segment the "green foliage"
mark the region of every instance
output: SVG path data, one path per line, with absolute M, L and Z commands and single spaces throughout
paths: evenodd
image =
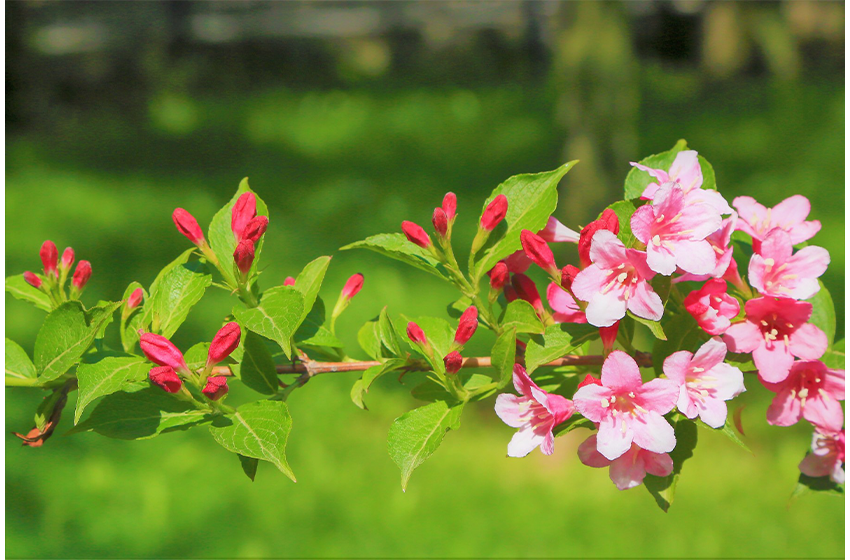
M 821 360 L 826 366 L 832 369 L 845 369 L 845 340 L 843 339 L 834 343 L 830 349 L 829 348 L 821 359 Z
M 524 300 L 518 299 L 508 303 L 501 321 L 501 327 L 504 329 L 514 329 L 518 333 L 542 334 L 545 328 L 532 305 Z
M 529 374 L 542 365 L 559 358 L 573 351 L 585 342 L 598 335 L 598 329 L 588 324 L 568 323 L 561 323 L 547 327 L 545 333 L 541 336 L 532 336 L 527 345 L 526 352 L 526 368 Z
M 406 361 L 399 359 L 390 359 L 379 365 L 373 366 L 365 370 L 360 379 L 356 380 L 353 386 L 350 394 L 353 403 L 360 408 L 365 410 L 367 408 L 363 399 L 366 392 L 368 392 L 372 384 L 380 377 L 387 373 L 399 370 L 405 366 Z
M 439 367 L 442 367 L 442 358 L 450 352 L 456 330 L 444 319 L 432 317 L 419 317 L 411 321 L 419 325 L 425 333 L 429 342 L 436 352 L 439 363 Z M 410 347 L 427 358 L 419 349 L 419 347 L 408 341 Z M 411 320 L 402 315 L 402 317 L 406 323 Z
M 258 459 L 251 457 L 247 457 L 243 455 L 236 453 L 243 471 L 250 480 L 254 482 L 259 462 Z
M 401 233 L 392 233 L 390 234 L 380 234 L 371 236 L 364 240 L 349 244 L 340 248 L 341 251 L 358 248 L 370 250 L 405 263 L 419 269 L 430 273 L 444 280 L 449 280 L 448 276 L 443 272 L 443 267 L 429 251 L 418 246 L 411 242 Z
M 628 248 L 634 247 L 637 241 L 631 229 L 630 220 L 636 209 L 634 204 L 627 200 L 621 200 L 610 205 L 606 208 L 613 210 L 618 217 L 619 225 L 619 232 L 617 235 L 618 239 Z
M 143 303 L 133 311 L 127 321 L 122 321 L 119 334 L 122 342 L 122 346 L 125 352 L 131 353 L 140 337 L 138 330 L 144 328 L 146 311 L 149 301 L 149 294 L 139 282 L 133 282 L 128 285 L 121 299 L 124 303 L 136 289 L 142 288 L 143 292 Z
M 842 497 L 844 497 L 844 487 L 831 480 L 828 476 L 818 477 L 811 477 L 801 473 L 798 478 L 798 482 L 790 498 L 794 499 L 812 492 L 820 493 Z
M 117 392 L 125 388 L 126 383 L 144 381 L 152 365 L 139 357 L 106 357 L 94 363 L 83 363 L 77 369 L 76 375 L 78 380 L 78 394 L 76 408 L 74 416 L 74 424 L 78 423 L 86 407 L 97 398 Z
M 303 308 L 301 322 L 305 320 L 309 312 L 312 310 L 329 264 L 331 259 L 329 256 L 322 256 L 307 264 L 297 278 L 294 287 L 303 294 Z
M 23 274 L 6 277 L 5 290 L 17 299 L 33 304 L 39 309 L 49 312 L 54 309 L 47 294 L 27 283 L 24 279 Z
M 627 316 L 633 320 L 647 327 L 651 333 L 656 339 L 663 340 L 667 340 L 667 337 L 659 321 L 654 321 L 642 318 L 635 315 L 630 311 L 627 311 Z
M 695 422 L 679 415 L 677 420 L 673 423 L 676 440 L 676 447 L 670 454 L 674 464 L 673 472 L 665 478 L 647 474 L 644 480 L 644 484 L 659 506 L 664 512 L 668 511 L 674 500 L 676 487 L 684 462 L 692 456 L 697 443 L 697 427 Z
M 626 199 L 631 200 L 639 198 L 650 183 L 658 181 L 646 172 L 632 167 L 626 177 L 624 190 Z M 688 149 L 687 144 L 685 140 L 679 140 L 672 149 L 664 152 L 646 157 L 639 162 L 640 164 L 650 168 L 656 169 L 669 170 L 678 153 Z M 711 173 L 713 178 L 713 168 Z
M 496 369 L 499 374 L 499 378 L 498 387 L 502 388 L 508 385 L 512 378 L 513 369 L 516 359 L 516 329 L 507 327 L 497 339 L 491 351 L 491 364 Z
M 16 343 L 8 338 L 5 338 L 5 376 L 23 379 L 35 379 L 37 376 L 35 366 L 27 354 L 25 350 Z
M 278 343 L 288 358 L 292 355 L 290 340 L 300 325 L 304 307 L 304 297 L 301 291 L 291 286 L 279 286 L 270 289 L 265 292 L 256 308 L 248 308 L 243 304 L 237 304 L 233 310 L 233 314 L 243 327 Z
M 835 307 L 831 295 L 822 282 L 818 280 L 820 290 L 811 298 L 806 301 L 812 304 L 812 315 L 808 321 L 821 329 L 827 336 L 828 343 L 831 347 L 835 337 L 836 327 L 836 320 Z
M 185 320 L 191 310 L 202 298 L 206 289 L 212 282 L 212 277 L 203 263 L 197 261 L 180 264 L 171 268 L 152 286 L 149 300 L 145 303 L 145 315 L 150 317 L 153 329 L 166 338 L 170 338 Z
M 232 367 L 234 372 L 246 386 L 262 394 L 269 395 L 277 394 L 279 387 L 279 383 L 274 360 L 270 350 L 263 338 L 251 330 L 245 330 L 243 345 L 244 351 L 240 363 Z

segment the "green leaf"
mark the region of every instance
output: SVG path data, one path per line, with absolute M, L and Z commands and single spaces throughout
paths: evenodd
M 290 340 L 300 324 L 304 306 L 304 299 L 302 293 L 294 287 L 288 286 L 279 286 L 268 290 L 264 293 L 259 303 L 258 307 L 249 309 L 242 304 L 237 304 L 233 310 L 233 314 L 243 327 L 278 343 L 284 352 L 287 358 L 291 358 L 291 351 Z
M 269 395 L 277 394 L 279 387 L 279 383 L 274 360 L 270 350 L 262 337 L 251 330 L 247 330 L 243 342 L 244 352 L 240 363 L 232 368 L 246 386 L 262 394 Z
M 648 474 L 644 480 L 644 484 L 659 506 L 666 513 L 674 500 L 676 487 L 684 462 L 692 456 L 697 443 L 697 427 L 695 422 L 679 415 L 679 420 L 674 423 L 676 446 L 670 454 L 674 464 L 673 472 L 666 477 L 659 477 Z
M 545 333 L 541 336 L 534 336 L 529 340 L 526 350 L 526 368 L 529 374 L 544 364 L 564 356 L 591 338 L 598 335 L 598 329 L 588 324 L 566 323 L 561 323 L 547 327 Z
M 255 478 L 259 462 L 258 459 L 250 457 L 246 457 L 240 454 L 237 454 L 243 471 L 249 478 L 252 482 L 256 479 Z
M 556 208 L 558 199 L 557 186 L 561 179 L 578 161 L 571 161 L 552 171 L 533 174 L 521 174 L 509 178 L 495 189 L 485 203 L 484 208 L 497 196 L 501 194 L 507 196 L 508 206 L 505 220 L 506 228 L 504 236 L 485 251 L 475 267 L 475 278 L 479 278 L 499 261 L 521 248 L 520 233 L 524 229 L 536 232 L 544 228 L 549 218 Z
M 367 239 L 344 246 L 339 250 L 346 250 L 360 248 L 373 251 L 403 262 L 421 270 L 428 272 L 445 280 L 449 280 L 439 262 L 429 251 L 418 246 L 411 242 L 401 233 L 392 233 L 390 234 L 380 234 L 369 237 Z
M 642 318 L 635 315 L 630 311 L 626 312 L 630 318 L 639 323 L 649 328 L 650 331 L 656 339 L 663 340 L 667 340 L 667 337 L 659 321 L 654 321 Z
M 70 430 L 68 434 L 93 431 L 110 438 L 131 440 L 152 438 L 164 432 L 188 428 L 210 420 L 205 411 L 196 409 L 189 403 L 177 399 L 172 395 L 157 387 L 135 387 L 105 396 L 87 419 Z
M 297 278 L 294 287 L 302 293 L 304 297 L 303 310 L 301 319 L 302 323 L 312 309 L 331 259 L 329 256 L 322 256 L 307 264 Z
M 220 262 L 223 275 L 228 284 L 236 287 L 236 281 L 233 275 L 232 265 L 233 261 L 233 254 L 237 245 L 236 238 L 231 228 L 232 209 L 239 197 L 246 192 L 253 192 L 248 184 L 248 179 L 244 178 L 241 182 L 235 194 L 229 202 L 215 214 L 210 223 L 208 237 L 210 246 Z M 255 248 L 255 257 L 250 274 L 254 275 L 259 261 L 263 242 L 261 237 Z M 268 210 L 266 205 L 255 192 L 257 215 L 268 216 Z
M 382 345 L 379 332 L 378 322 L 373 320 L 365 323 L 358 332 L 358 342 L 362 350 L 372 359 L 377 360 L 383 356 L 381 351 Z
M 351 398 L 355 405 L 362 409 L 367 410 L 364 400 L 365 394 L 370 388 L 374 381 L 383 375 L 390 372 L 395 371 L 406 365 L 406 361 L 399 359 L 390 359 L 383 363 L 369 368 L 364 371 L 360 379 L 354 382 L 351 392 Z
M 100 308 L 93 316 L 90 323 L 86 321 L 86 315 L 79 301 L 65 302 L 46 317 L 37 337 L 34 352 L 35 364 L 41 382 L 50 381 L 59 377 L 76 364 L 92 344 L 102 325 L 111 319 L 112 314 L 122 303 L 115 303 L 106 308 Z
M 14 298 L 34 304 L 38 308 L 50 312 L 53 307 L 47 294 L 36 288 L 28 284 L 24 279 L 23 274 L 12 276 L 6 278 L 5 288 L 6 292 L 10 293 Z
M 101 300 L 94 306 L 86 311 L 86 320 L 90 325 L 94 322 L 98 324 L 97 331 L 95 335 L 95 339 L 104 339 L 106 328 L 114 321 L 114 311 L 123 305 L 123 302 L 112 302 Z
M 367 408 L 364 402 L 364 392 L 363 386 L 362 379 L 357 379 L 354 383 L 350 392 L 350 397 L 353 403 L 360 409 L 367 410 Z
M 626 177 L 624 190 L 625 194 L 625 199 L 630 200 L 639 198 L 650 183 L 658 181 L 644 171 L 632 167 Z M 655 169 L 669 170 L 676 156 L 680 151 L 687 150 L 687 144 L 685 140 L 679 140 L 674 147 L 670 150 L 644 158 L 639 163 L 647 167 Z
M 845 369 L 845 340 L 843 339 L 834 344 L 831 348 L 827 350 L 821 360 L 829 369 Z
M 244 456 L 271 462 L 282 472 L 295 482 L 295 477 L 286 460 L 285 449 L 292 422 L 287 406 L 283 401 L 264 400 L 241 405 L 236 412 L 217 419 L 209 429 L 215 440 L 227 450 Z
M 211 343 L 207 342 L 199 342 L 190 347 L 184 354 L 184 360 L 191 371 L 204 367 L 208 358 L 209 350 Z
M 576 429 L 583 428 L 591 430 L 595 430 L 596 428 L 595 424 L 591 421 L 586 419 L 581 416 L 575 414 L 566 421 L 560 424 L 553 429 L 553 436 L 558 437 L 564 435 Z
M 380 313 L 378 322 L 381 340 L 384 346 L 392 356 L 399 356 L 402 354 L 401 345 L 396 328 L 388 314 L 386 306 Z
M 212 282 L 212 277 L 203 263 L 196 261 L 176 266 L 169 270 L 152 289 L 149 300 L 145 306 L 145 315 L 150 317 L 153 328 L 166 338 L 170 338 L 185 320 L 193 306 L 198 303 Z
M 619 232 L 617 235 L 618 239 L 623 242 L 627 248 L 634 247 L 637 241 L 631 229 L 630 220 L 636 209 L 632 202 L 626 200 L 622 200 L 614 203 L 607 207 L 615 212 L 619 221 Z
M 323 326 L 325 321 L 325 307 L 322 298 L 317 297 L 314 302 L 310 311 L 302 321 L 295 334 L 294 339 L 297 345 L 306 345 L 317 347 L 342 348 L 344 345 L 329 329 Z
M 447 306 L 447 312 L 449 316 L 457 320 L 462 314 L 469 306 L 473 305 L 473 300 L 466 296 L 463 296 Z
M 798 483 L 790 498 L 794 499 L 810 492 L 815 492 L 844 497 L 844 487 L 832 481 L 828 476 L 818 477 L 810 477 L 801 473 L 798 479 Z
M 683 311 L 676 315 L 672 315 L 667 324 L 667 329 L 671 334 L 667 340 L 657 339 L 653 346 L 652 354 L 655 373 L 659 376 L 663 373 L 663 363 L 666 358 L 677 351 L 684 350 L 695 352 L 698 346 L 704 339 L 703 331 L 689 313 Z
M 702 156 L 698 155 L 698 160 L 703 176 L 703 182 L 701 188 L 713 190 L 717 190 L 715 172 L 712 165 Z
M 829 292 L 822 282 L 818 280 L 821 289 L 811 298 L 806 301 L 812 304 L 812 314 L 809 322 L 821 329 L 827 335 L 828 343 L 831 346 L 834 340 L 836 329 L 836 318 L 834 302 Z
M 525 300 L 518 299 L 508 303 L 500 325 L 505 329 L 514 329 L 518 333 L 522 333 L 541 334 L 545 331 L 545 327 L 535 311 L 533 306 Z
M 446 401 L 452 406 L 456 404 L 461 404 L 455 397 L 448 393 L 444 386 L 435 378 L 430 377 L 412 389 L 410 394 L 416 399 L 427 402 Z M 491 376 L 475 373 L 465 373 L 461 372 L 457 374 L 463 378 L 462 386 L 470 392 L 476 391 L 487 385 L 492 386 L 491 390 L 479 394 L 469 399 L 473 401 L 481 400 L 490 396 L 499 389 Z
M 499 387 L 502 388 L 508 385 L 512 378 L 513 370 L 516 360 L 516 330 L 513 328 L 508 328 L 498 337 L 491 351 L 491 364 L 499 373 Z
M 74 423 L 77 424 L 85 408 L 97 398 L 117 392 L 125 388 L 126 383 L 144 381 L 152 365 L 140 357 L 107 357 L 95 363 L 84 363 L 79 366 L 76 373 L 78 381 L 78 395 L 74 419 Z
M 414 319 L 412 320 L 423 329 L 429 342 L 435 350 L 438 359 L 442 362 L 442 358 L 450 352 L 453 342 L 456 329 L 443 319 L 425 316 Z M 417 346 L 412 343 L 408 344 L 417 352 L 422 354 Z M 402 315 L 405 324 L 411 320 Z
M 5 376 L 23 379 L 35 379 L 37 376 L 35 366 L 24 349 L 15 342 L 6 337 L 5 342 Z
M 136 289 L 142 288 L 143 292 L 143 303 L 137 308 L 132 313 L 128 320 L 122 324 L 120 335 L 124 351 L 128 353 L 132 352 L 140 337 L 138 333 L 139 329 L 144 329 L 147 325 L 145 322 L 145 313 L 149 298 L 149 294 L 139 282 L 132 282 L 126 289 L 121 299 L 125 302 Z
M 390 456 L 400 469 L 402 489 L 405 490 L 412 472 L 426 460 L 440 445 L 444 436 L 449 430 L 458 428 L 463 405 L 459 404 L 451 406 L 444 401 L 438 401 L 410 411 L 395 420 L 390 428 L 388 436 L 388 451 Z

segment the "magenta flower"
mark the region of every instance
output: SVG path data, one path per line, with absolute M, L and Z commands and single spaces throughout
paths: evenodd
M 508 444 L 508 457 L 523 457 L 529 454 L 535 447 L 540 446 L 541 452 L 550 456 L 554 451 L 554 443 L 553 428 L 569 418 L 574 412 L 573 402 L 559 395 L 548 393 L 542 390 L 534 383 L 520 364 L 515 364 L 513 372 L 513 382 L 519 396 L 505 393 L 498 395 L 495 406 L 495 412 L 508 426 L 519 429 Z
M 667 453 L 675 447 L 676 441 L 673 428 L 661 415 L 668 413 L 675 405 L 679 389 L 673 381 L 660 378 L 654 379 L 644 384 L 641 379 L 639 369 L 634 359 L 623 351 L 612 351 L 604 362 L 602 368 L 601 385 L 591 384 L 582 387 L 576 391 L 573 402 L 577 410 L 588 419 L 599 424 L 597 443 L 598 451 L 608 459 L 613 460 L 627 452 L 633 443 L 643 449 L 657 453 Z
M 737 229 L 746 233 L 753 237 L 755 250 L 759 244 L 772 229 L 779 228 L 788 233 L 791 239 L 791 243 L 795 245 L 811 239 L 821 228 L 820 221 L 806 221 L 811 209 L 808 199 L 801 195 L 794 195 L 781 202 L 772 208 L 767 208 L 749 196 L 741 196 L 733 199 L 733 205 L 738 211 L 740 219 L 737 225 Z
M 844 422 L 844 416 L 840 402 L 845 398 L 845 371 L 829 369 L 819 360 L 795 362 L 785 380 L 778 383 L 768 383 L 763 381 L 764 386 L 776 394 L 767 411 L 768 424 L 782 426 L 789 426 L 797 423 L 803 417 L 824 432 L 832 432 L 840 430 Z
M 694 274 L 708 274 L 714 271 L 717 263 L 714 249 L 705 238 L 722 227 L 722 219 L 720 213 L 710 206 L 702 203 L 686 204 L 684 191 L 674 183 L 665 183 L 655 193 L 652 204 L 640 207 L 631 217 L 631 225 L 633 233 L 639 240 L 647 245 L 647 263 L 652 270 L 663 275 L 671 275 L 678 267 L 687 272 Z
M 625 490 L 641 485 L 647 473 L 661 477 L 666 477 L 672 472 L 674 465 L 668 453 L 656 453 L 645 450 L 634 444 L 622 455 L 612 461 L 608 459 L 597 450 L 597 435 L 593 434 L 578 447 L 578 455 L 582 463 L 588 466 L 596 468 L 609 467 L 609 476 L 619 490 Z
M 845 461 L 845 431 L 843 430 L 831 433 L 822 433 L 816 430 L 813 435 L 812 446 L 812 452 L 805 457 L 799 465 L 800 472 L 811 477 L 821 477 L 829 475 L 831 480 L 838 484 L 843 484 L 845 480 L 843 465 Z
M 547 298 L 549 305 L 554 312 L 553 317 L 556 323 L 587 323 L 587 318 L 571 295 L 555 283 L 548 284 L 547 291 Z
M 650 168 L 634 162 L 631 165 L 649 174 L 657 180 L 647 186 L 640 198 L 651 201 L 660 187 L 667 183 L 675 183 L 684 191 L 688 204 L 706 203 L 722 214 L 727 214 L 732 212 L 731 208 L 723 197 L 717 191 L 702 189 L 703 177 L 696 150 L 680 151 L 668 171 Z
M 828 345 L 826 335 L 816 326 L 807 322 L 812 312 L 812 304 L 805 302 L 800 302 L 785 298 L 763 297 L 747 301 L 745 305 L 746 320 L 732 325 L 725 332 L 724 341 L 730 351 L 738 353 L 752 353 L 754 362 L 763 381 L 774 383 L 782 382 L 788 375 L 795 357 L 807 360 L 815 360 L 822 356 Z
M 748 268 L 749 280 L 752 286 L 765 296 L 788 297 L 801 300 L 810 298 L 819 291 L 818 277 L 825 272 L 830 261 L 829 253 L 825 249 L 815 246 L 808 246 L 793 254 L 793 247 L 789 234 L 783 230 L 776 228 L 766 235 L 761 244 L 759 252 L 752 255 Z
M 712 335 L 719 335 L 724 333 L 731 324 L 730 320 L 736 317 L 740 310 L 740 305 L 737 299 L 727 294 L 727 286 L 725 281 L 720 279 L 709 279 L 700 289 L 691 292 L 685 297 L 684 302 L 685 309 L 691 314 L 703 330 Z
M 599 230 L 594 235 L 591 242 L 590 257 L 592 264 L 577 274 L 572 286 L 573 293 L 580 299 L 589 303 L 586 310 L 587 320 L 590 324 L 600 327 L 611 325 L 625 316 L 627 309 L 639 317 L 656 321 L 661 318 L 664 308 L 660 297 L 653 291 L 648 282 L 656 275 L 647 265 L 647 254 L 634 249 L 626 249 L 624 245 L 610 230 Z
M 692 419 L 698 416 L 707 425 L 713 428 L 720 428 L 725 424 L 727 415 L 726 401 L 730 400 L 746 390 L 744 385 L 743 374 L 738 368 L 724 363 L 727 351 L 726 345 L 716 336 L 705 343 L 693 354 L 687 351 L 679 351 L 667 357 L 663 364 L 663 373 L 679 387 L 678 410 L 687 417 Z

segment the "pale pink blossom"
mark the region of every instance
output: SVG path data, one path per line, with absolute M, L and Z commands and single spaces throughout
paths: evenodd
M 725 332 L 724 339 L 730 351 L 738 353 L 751 353 L 761 379 L 771 383 L 781 382 L 787 377 L 793 363 L 795 356 L 804 360 L 815 360 L 821 357 L 826 350 L 828 343 L 826 336 L 821 329 L 807 322 L 812 312 L 812 304 L 805 302 L 800 302 L 785 298 L 764 297 L 747 301 L 745 305 L 746 320 L 732 325 Z
M 690 150 L 678 152 L 669 170 L 654 169 L 631 161 L 631 165 L 651 175 L 658 181 L 649 184 L 641 196 L 644 200 L 652 200 L 660 187 L 666 183 L 674 183 L 682 188 L 686 196 L 688 204 L 706 203 L 722 214 L 727 214 L 732 212 L 731 208 L 723 197 L 717 191 L 702 189 L 703 179 L 702 171 L 698 159 L 698 152 Z
M 842 485 L 845 481 L 845 475 L 843 467 L 845 460 L 845 430 L 828 433 L 814 432 L 811 448 L 812 452 L 805 457 L 799 465 L 800 471 L 805 475 L 812 477 L 822 477 L 828 475 L 833 482 Z
M 725 278 L 728 273 L 737 274 L 737 265 L 733 258 L 733 246 L 731 242 L 731 236 L 735 229 L 738 218 L 737 214 L 733 212 L 731 216 L 723 220 L 721 228 L 711 234 L 706 238 L 715 253 L 716 263 L 715 269 L 709 274 L 698 275 L 687 273 L 673 280 L 674 282 L 691 281 L 704 281 L 710 278 Z
M 817 280 L 826 270 L 830 261 L 829 253 L 823 248 L 809 245 L 793 254 L 793 247 L 789 233 L 777 228 L 768 233 L 763 239 L 759 252 L 752 255 L 748 269 L 750 284 L 763 295 L 792 298 L 801 300 L 811 298 L 820 288 Z
M 746 391 L 741 370 L 724 362 L 727 351 L 726 345 L 717 337 L 709 340 L 700 347 L 695 354 L 687 351 L 676 352 L 667 357 L 663 364 L 663 373 L 680 388 L 677 404 L 678 410 L 687 417 L 692 419 L 698 416 L 707 425 L 713 428 L 720 428 L 725 424 L 727 415 L 727 401 Z
M 767 411 L 768 424 L 782 426 L 789 426 L 797 423 L 803 417 L 822 431 L 836 431 L 842 429 L 844 417 L 840 402 L 845 398 L 845 377 L 844 370 L 836 370 L 828 368 L 819 360 L 795 362 L 785 380 L 779 383 L 763 383 L 768 390 L 777 393 Z
M 657 453 L 667 453 L 675 447 L 676 441 L 673 428 L 662 415 L 667 413 L 675 406 L 679 388 L 671 380 L 658 378 L 642 384 L 638 366 L 634 359 L 623 351 L 610 352 L 602 366 L 601 385 L 591 384 L 582 387 L 576 391 L 573 402 L 577 410 L 588 419 L 599 424 L 597 443 L 598 451 L 608 459 L 613 460 L 626 453 L 634 443 L 641 448 Z
M 705 238 L 722 227 L 722 219 L 720 213 L 710 206 L 702 203 L 686 204 L 684 189 L 673 183 L 666 183 L 655 191 L 652 204 L 639 207 L 631 218 L 631 228 L 637 239 L 646 244 L 647 263 L 652 270 L 663 275 L 671 275 L 678 267 L 691 274 L 709 274 L 715 270 L 717 263 L 714 248 Z
M 591 242 L 590 257 L 592 264 L 577 274 L 572 286 L 572 290 L 576 297 L 589 303 L 586 309 L 587 322 L 595 326 L 602 327 L 611 325 L 625 316 L 627 309 L 639 317 L 656 321 L 661 318 L 664 308 L 661 300 L 648 283 L 656 274 L 647 266 L 646 253 L 633 249 L 627 249 L 624 245 L 610 230 L 599 230 L 594 235 Z
M 749 196 L 741 196 L 733 199 L 733 205 L 738 211 L 740 218 L 736 228 L 752 236 L 754 249 L 758 251 L 758 245 L 772 229 L 779 228 L 787 232 L 791 239 L 791 243 L 796 245 L 812 238 L 822 228 L 818 220 L 806 221 L 811 209 L 809 200 L 801 195 L 794 195 L 784 200 L 772 208 L 767 208 Z
M 548 243 L 559 242 L 563 242 L 578 243 L 580 237 L 578 233 L 565 226 L 554 217 L 550 217 L 545 228 L 536 233 Z M 511 273 L 522 273 L 526 272 L 532 263 L 524 251 L 520 250 L 513 253 L 503 260 Z
M 553 311 L 553 317 L 556 323 L 587 323 L 587 318 L 571 295 L 555 283 L 551 282 L 547 288 L 547 298 L 549 305 Z
M 578 447 L 578 455 L 582 463 L 588 466 L 596 468 L 609 467 L 609 477 L 619 490 L 625 490 L 641 485 L 647 473 L 661 477 L 666 477 L 672 472 L 674 465 L 668 453 L 656 453 L 645 450 L 634 444 L 622 455 L 612 461 L 608 459 L 597 450 L 597 435 L 593 434 Z
M 684 299 L 684 307 L 694 318 L 703 330 L 712 335 L 719 335 L 724 333 L 731 324 L 730 320 L 736 317 L 740 310 L 740 305 L 737 299 L 727 294 L 727 286 L 725 281 L 720 279 L 710 279 L 698 290 L 690 292 Z
M 519 429 L 508 444 L 508 457 L 524 457 L 539 445 L 542 453 L 550 456 L 554 451 L 554 441 L 553 428 L 568 419 L 574 412 L 573 402 L 562 396 L 548 393 L 542 390 L 531 380 L 523 366 L 516 364 L 513 371 L 513 382 L 519 396 L 505 393 L 498 395 L 495 406 L 495 412 L 508 426 Z

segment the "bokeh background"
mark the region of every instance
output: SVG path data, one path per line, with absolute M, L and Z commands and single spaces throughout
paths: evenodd
M 808 196 L 824 230 L 812 241 L 829 249 L 833 263 L 823 279 L 837 302 L 840 338 L 844 336 L 844 6 L 836 2 L 418 2 L 398 3 L 64 2 L 6 2 L 6 274 L 38 268 L 38 246 L 47 238 L 91 261 L 95 271 L 84 300 L 117 299 L 133 279 L 149 285 L 159 268 L 188 246 L 170 222 L 173 207 L 186 207 L 205 225 L 245 175 L 272 211 L 263 257 L 266 286 L 280 283 L 317 255 L 334 255 L 322 294 L 331 302 L 350 273 L 365 272 L 366 286 L 337 326 L 355 357 L 357 327 L 387 304 L 393 313 L 442 315 L 454 293 L 435 279 L 369 253 L 337 253 L 337 247 L 378 232 L 397 231 L 403 218 L 425 224 L 446 190 L 458 193 L 461 229 L 471 232 L 486 194 L 511 174 L 550 170 L 570 159 L 582 161 L 561 183 L 558 218 L 576 228 L 619 197 L 629 161 L 668 149 L 681 137 L 713 163 L 719 188 L 729 198 L 746 193 L 771 206 L 796 192 Z M 417 404 L 394 379 L 384 379 L 367 395 L 368 413 L 353 407 L 347 395 L 357 373 L 319 378 L 289 399 L 294 421 L 288 452 L 297 485 L 264 463 L 254 484 L 243 476 L 235 457 L 219 448 L 204 430 L 174 433 L 144 442 L 117 441 L 90 434 L 53 438 L 41 449 L 22 448 L 8 432 L 27 430 L 41 395 L 24 389 L 6 391 L 6 556 L 11 557 L 664 557 L 840 557 L 844 548 L 844 500 L 813 494 L 788 503 L 811 433 L 805 425 L 774 429 L 763 421 L 769 394 L 755 383 L 738 399 L 752 456 L 717 434 L 702 430 L 696 455 L 687 463 L 672 510 L 662 514 L 644 488 L 619 493 L 602 470 L 582 467 L 574 453 L 585 433 L 560 438 L 553 457 L 504 458 L 511 431 L 494 416 L 490 400 L 465 412 L 463 424 L 415 474 L 405 494 L 384 443 L 391 420 Z M 173 338 L 183 349 L 211 337 L 231 306 L 225 293 L 212 289 Z M 44 313 L 6 296 L 6 334 L 31 352 Z M 478 349 L 484 352 L 491 341 L 481 334 Z M 68 412 L 57 434 L 71 426 Z

